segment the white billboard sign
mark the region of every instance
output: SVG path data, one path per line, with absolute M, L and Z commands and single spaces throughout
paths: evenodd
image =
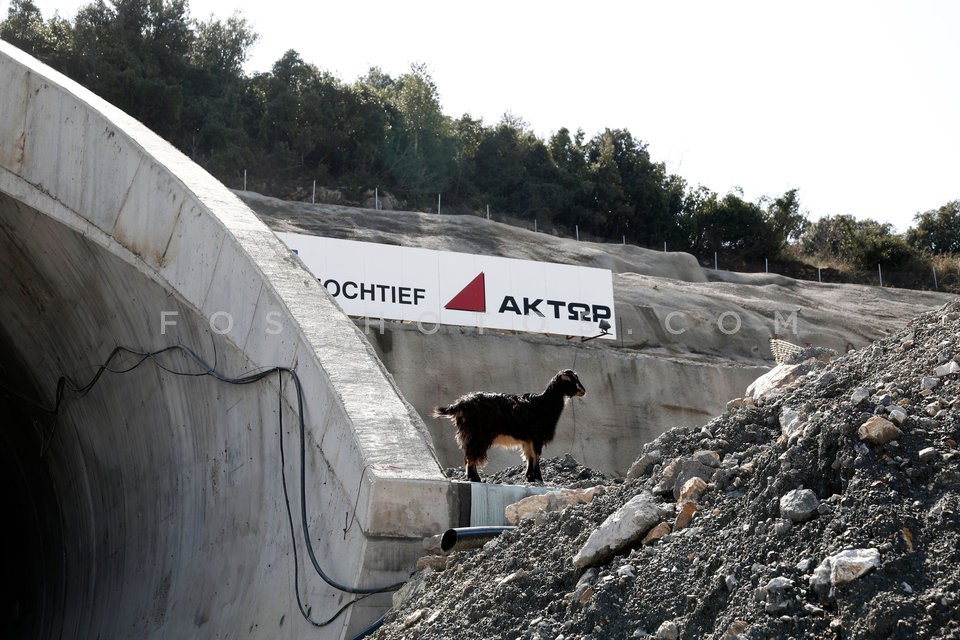
M 426 327 L 442 324 L 587 337 L 614 338 L 616 326 L 611 272 L 605 269 L 387 245 L 281 232 L 277 234 L 304 262 L 348 315 L 417 322 Z

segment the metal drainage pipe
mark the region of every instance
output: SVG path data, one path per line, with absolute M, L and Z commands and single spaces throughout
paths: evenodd
M 481 547 L 489 540 L 498 536 L 502 533 L 515 530 L 516 526 L 475 526 L 471 527 L 452 528 L 445 531 L 441 538 L 441 551 L 446 552 L 466 550 Z

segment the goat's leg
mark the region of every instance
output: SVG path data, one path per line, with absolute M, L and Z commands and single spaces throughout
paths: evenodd
M 540 452 L 543 448 L 532 442 L 524 442 L 522 448 L 523 453 L 526 463 L 526 467 L 525 476 L 528 482 L 542 481 L 542 475 L 540 474 L 539 463 Z
M 469 481 L 474 482 L 483 482 L 479 475 L 477 468 L 477 462 L 465 457 L 465 471 Z
M 533 471 L 533 480 L 536 481 L 543 482 L 543 478 L 540 466 L 540 460 L 543 446 L 542 443 L 536 442 L 533 445 L 533 456 L 534 460 Z

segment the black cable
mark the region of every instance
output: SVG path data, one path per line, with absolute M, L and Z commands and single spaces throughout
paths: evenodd
M 86 396 L 106 372 L 117 373 L 129 373 L 149 360 L 162 370 L 174 375 L 193 377 L 209 376 L 219 381 L 234 385 L 252 384 L 277 373 L 280 387 L 280 404 L 279 411 L 280 429 L 281 475 L 285 504 L 294 552 L 295 587 L 299 609 L 304 618 L 316 627 L 330 624 L 351 605 L 371 595 L 398 590 L 405 582 L 400 582 L 380 587 L 364 588 L 345 585 L 327 575 L 319 564 L 309 533 L 306 506 L 306 428 L 303 404 L 303 389 L 299 376 L 293 368 L 276 365 L 252 371 L 238 377 L 228 377 L 209 365 L 195 352 L 187 346 L 176 344 L 153 351 L 142 351 L 123 346 L 117 346 L 99 367 L 89 382 L 81 386 L 68 376 L 61 376 L 57 384 L 54 408 L 43 410 L 56 416 L 60 411 L 64 398 L 65 391 L 69 389 L 80 397 Z M 294 382 L 297 399 L 300 445 L 300 511 L 304 540 L 308 555 L 317 574 L 330 586 L 339 591 L 362 596 L 345 603 L 328 621 L 318 622 L 313 620 L 302 603 L 299 587 L 299 556 L 286 477 L 282 419 L 283 403 L 282 374 L 288 374 Z M 171 368 L 158 360 L 159 356 L 174 351 L 183 353 L 199 367 L 201 371 L 183 371 Z M 112 369 L 110 365 L 116 357 L 123 353 L 127 353 L 138 358 L 134 364 L 121 369 Z
M 356 634 L 351 640 L 361 640 L 380 628 L 385 622 L 385 619 L 382 615 L 378 620 L 365 629 Z
M 280 434 L 279 441 L 283 493 L 291 538 L 291 542 L 294 552 L 294 579 L 295 591 L 298 608 L 303 618 L 312 625 L 316 627 L 323 627 L 327 626 L 337 619 L 348 607 L 362 600 L 371 594 L 367 594 L 351 600 L 342 605 L 334 615 L 325 621 L 317 621 L 312 618 L 310 611 L 306 609 L 302 601 L 299 586 L 299 553 L 295 533 L 295 529 L 290 504 L 285 471 L 285 451 L 283 441 L 283 386 L 282 377 L 278 375 L 278 417 Z

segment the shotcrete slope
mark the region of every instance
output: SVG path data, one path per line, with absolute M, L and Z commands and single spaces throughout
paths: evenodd
M 917 317 L 904 330 L 825 364 L 811 359 L 796 373 L 807 372 L 784 387 L 767 391 L 755 402 L 743 398 L 704 426 L 670 429 L 645 447 L 629 481 L 610 484 L 589 504 L 541 514 L 476 551 L 457 552 L 416 575 L 407 594 L 373 637 L 383 640 L 410 638 L 542 639 L 627 638 L 960 638 L 960 340 L 960 302 Z M 640 495 L 656 502 L 655 518 L 662 521 L 659 540 L 624 542 L 612 555 L 577 565 L 572 560 L 595 532 L 612 528 L 610 517 Z M 676 521 L 678 484 L 696 475 L 704 479 L 691 521 L 684 527 Z M 864 424 L 884 426 L 882 437 Z M 859 567 L 844 562 L 857 557 Z

